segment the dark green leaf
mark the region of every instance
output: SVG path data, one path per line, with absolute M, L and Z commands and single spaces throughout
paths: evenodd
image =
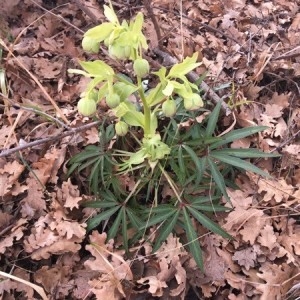
M 121 208 L 118 213 L 113 222 L 108 232 L 107 239 L 108 240 L 112 239 L 116 237 L 118 233 L 121 221 L 123 215 L 122 208 Z
M 208 157 L 208 164 L 211 171 L 212 176 L 214 181 L 221 192 L 224 196 L 227 201 L 230 202 L 230 199 L 227 193 L 225 184 L 224 179 L 218 168 L 214 162 L 210 159 Z
M 186 230 L 186 234 L 188 242 L 189 242 L 188 247 L 196 262 L 199 267 L 203 272 L 204 270 L 202 254 L 202 253 L 198 239 L 198 237 L 193 225 L 191 218 L 190 218 L 188 213 L 186 207 L 183 207 L 184 226 Z
M 241 158 L 260 158 L 277 157 L 281 156 L 280 154 L 272 153 L 267 153 L 260 151 L 261 150 L 251 148 L 247 149 L 238 149 L 230 148 L 226 148 L 224 149 L 211 151 L 210 154 L 213 155 L 215 154 L 220 155 L 228 155 L 235 156 Z
M 255 126 L 253 127 L 249 127 L 235 130 L 226 134 L 223 136 L 221 141 L 211 144 L 210 147 L 211 150 L 234 141 L 251 135 L 262 131 L 267 129 L 269 127 L 265 126 Z
M 214 154 L 210 156 L 225 163 L 242 169 L 253 172 L 265 177 L 271 177 L 269 174 L 263 171 L 259 168 L 252 164 L 239 158 L 234 157 L 227 155 L 223 155 L 215 154 L 214 152 Z
M 124 205 L 121 210 L 122 216 L 122 233 L 123 243 L 126 253 L 128 253 L 128 239 L 127 224 L 126 211 Z
M 104 210 L 106 211 L 102 212 L 96 216 L 88 220 L 87 225 L 87 231 L 89 231 L 96 227 L 103 221 L 109 219 L 120 207 L 118 206 L 116 206 L 111 208 L 108 210 Z
M 176 210 L 175 212 L 175 214 L 173 210 L 173 214 L 169 216 L 164 219 L 164 222 L 158 230 L 159 230 L 159 234 L 157 237 L 155 244 L 153 248 L 153 253 L 157 251 L 160 247 L 163 241 L 164 242 L 165 241 L 174 228 L 176 224 L 177 220 L 179 216 L 180 210 Z
M 215 233 L 220 235 L 225 238 L 231 238 L 231 236 L 218 225 L 203 214 L 197 210 L 190 206 L 187 206 L 187 208 L 197 221 L 203 225 L 205 227 Z
M 211 137 L 216 129 L 217 122 L 219 117 L 221 105 L 222 103 L 223 102 L 219 101 L 214 109 L 210 115 L 209 114 L 208 121 L 206 131 L 206 137 Z

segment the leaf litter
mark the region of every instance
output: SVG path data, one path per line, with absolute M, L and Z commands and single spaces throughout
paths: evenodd
M 84 146 L 99 143 L 99 135 L 95 127 L 60 140 L 40 145 L 0 159 L 0 247 L 1 271 L 23 279 L 25 283 L 1 277 L 0 292 L 2 299 L 39 299 L 28 281 L 43 288 L 49 299 L 132 299 L 157 297 L 163 299 L 211 299 L 216 297 L 228 299 L 286 299 L 292 294 L 294 298 L 300 295 L 299 280 L 300 233 L 299 218 L 300 203 L 299 134 L 300 130 L 299 87 L 300 52 L 298 43 L 300 30 L 299 4 L 294 1 L 237 1 L 201 0 L 176 2 L 168 0 L 160 1 L 152 0 L 152 6 L 169 53 L 179 60 L 197 50 L 202 60 L 199 72 L 208 72 L 205 81 L 232 105 L 233 113 L 220 121 L 225 131 L 236 119 L 236 126 L 266 125 L 270 128 L 257 138 L 243 139 L 231 145 L 234 148 L 247 148 L 254 144 L 265 151 L 281 151 L 283 155 L 280 160 L 262 159 L 256 161 L 256 165 L 271 172 L 273 179 L 263 179 L 252 174 L 241 174 L 235 179 L 240 190 L 227 189 L 234 209 L 218 218 L 221 226 L 235 238 L 230 242 L 198 227 L 199 238 L 203 248 L 206 274 L 201 273 L 195 262 L 184 249 L 179 238 L 171 234 L 155 254 L 151 254 L 151 245 L 143 240 L 129 258 L 121 248 L 119 239 L 106 241 L 106 233 L 93 232 L 86 235 L 86 219 L 94 213 L 92 209 L 81 209 L 80 204 L 89 199 L 83 178 L 78 178 L 76 183 L 67 178 L 66 162 L 72 155 L 81 151 Z M 20 109 L 29 105 L 56 118 L 62 111 L 69 124 L 75 127 L 87 123 L 88 119 L 81 118 L 74 108 L 85 84 L 84 80 L 67 74 L 66 69 L 77 67 L 77 60 L 86 57 L 80 46 L 81 35 L 94 22 L 75 1 L 5 1 L 0 10 L 0 36 L 11 52 L 6 50 L 0 65 L 0 69 L 5 72 L 9 96 L 1 85 L 0 130 L 1 151 L 51 135 L 57 136 L 63 129 L 50 118 Z M 121 1 L 116 1 L 117 13 L 126 18 L 139 9 L 148 14 L 138 3 L 128 6 Z M 103 19 L 103 11 L 98 1 L 90 0 L 81 4 L 95 15 L 100 23 Z M 145 31 L 153 48 L 158 44 L 152 21 L 147 17 Z M 123 183 L 130 191 L 134 183 L 131 178 L 125 178 Z M 169 197 L 173 194 L 165 188 L 162 196 Z M 38 80 L 41 86 L 26 72 L 25 68 Z

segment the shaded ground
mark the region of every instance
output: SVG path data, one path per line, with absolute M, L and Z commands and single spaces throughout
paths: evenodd
M 229 214 L 218 217 L 219 224 L 236 239 L 230 242 L 206 232 L 199 225 L 199 235 L 205 254 L 205 275 L 200 272 L 177 238 L 170 236 L 157 253 L 152 256 L 150 244 L 141 242 L 141 247 L 134 255 L 135 259 L 125 257 L 119 241 L 105 243 L 106 234 L 95 232 L 86 237 L 85 221 L 94 211 L 90 209 L 83 209 L 78 206 L 89 198 L 85 177 L 66 178 L 68 159 L 87 145 L 99 143 L 97 126 L 77 113 L 76 104 L 87 80 L 67 74 L 67 69 L 78 67 L 78 59 L 94 59 L 98 57 L 85 54 L 81 48 L 81 39 L 84 31 L 104 20 L 102 6 L 105 1 L 47 1 L 15 0 L 2 4 L 0 11 L 0 30 L 2 54 L 0 83 L 1 87 L 0 108 L 0 239 L 1 271 L 41 286 L 49 299 L 184 299 L 189 290 L 191 299 L 287 299 L 291 288 L 297 293 L 299 281 L 300 229 L 299 223 L 300 185 L 299 152 L 300 108 L 299 103 L 300 65 L 300 5 L 293 1 L 216 1 L 151 1 L 151 12 L 145 9 L 141 1 L 115 1 L 114 5 L 119 18 L 129 18 L 141 10 L 146 14 L 145 32 L 150 42 L 150 50 L 147 54 L 155 69 L 164 61 L 151 51 L 160 44 L 168 55 L 179 59 L 198 51 L 204 65 L 196 70 L 199 75 L 208 72 L 205 82 L 225 100 L 233 113 L 220 120 L 220 130 L 253 125 L 266 125 L 270 128 L 257 138 L 240 140 L 231 147 L 248 147 L 255 145 L 267 152 L 279 150 L 283 156 L 279 160 L 259 160 L 255 164 L 274 175 L 274 180 L 261 179 L 251 174 L 240 175 L 235 181 L 241 190 L 229 190 L 234 209 Z M 29 285 L 3 277 L 0 286 L 1 299 L 41 299 Z M 110 61 L 115 68 L 130 75 L 130 67 Z M 29 148 L 27 144 L 47 137 L 54 137 Z M 160 32 L 155 31 L 150 12 L 154 13 Z M 23 146 L 22 151 L 8 153 L 4 150 Z M 204 98 L 209 105 L 213 101 L 208 93 Z M 75 134 L 70 128 L 79 128 Z M 295 293 L 289 299 L 297 298 Z

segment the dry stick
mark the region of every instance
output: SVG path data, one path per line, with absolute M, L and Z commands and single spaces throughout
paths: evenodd
M 91 10 L 87 7 L 79 0 L 71 0 L 71 4 L 72 3 L 78 6 L 78 8 L 82 10 L 85 14 L 89 16 L 93 23 L 97 24 L 98 22 L 99 24 L 99 20 L 98 19 Z
M 75 133 L 86 130 L 94 126 L 99 124 L 101 121 L 97 121 L 90 123 L 76 128 L 72 128 L 72 129 L 62 133 L 58 135 L 45 138 L 30 142 L 24 145 L 18 146 L 17 147 L 0 152 L 0 158 L 3 157 L 7 156 L 19 151 L 29 148 L 46 143 L 52 141 L 61 139 L 67 136 L 69 136 Z
M 154 26 L 155 31 L 157 36 L 158 44 L 159 47 L 162 47 L 162 43 L 163 41 L 159 25 L 158 24 L 157 20 L 153 12 L 153 10 L 150 4 L 150 0 L 143 0 L 144 5 Z
M 231 115 L 231 110 L 227 105 L 204 81 L 202 81 L 200 85 L 200 88 L 205 92 L 207 96 L 213 103 L 217 104 L 218 102 L 222 102 L 221 107 L 222 110 L 225 114 L 227 117 L 230 113 Z M 178 63 L 177 59 L 173 57 L 167 53 L 159 49 L 153 49 L 154 53 L 162 58 L 163 58 L 163 65 L 169 66 Z M 187 76 L 192 82 L 196 82 L 199 78 L 198 74 L 194 72 L 190 72 Z

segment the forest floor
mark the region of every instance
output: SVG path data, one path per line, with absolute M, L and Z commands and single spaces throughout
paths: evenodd
M 218 223 L 235 238 L 230 241 L 199 228 L 199 237 L 205 256 L 205 275 L 198 269 L 178 238 L 172 234 L 158 251 L 152 255 L 150 243 L 141 241 L 134 259 L 125 255 L 118 239 L 107 241 L 105 232 L 86 232 L 86 221 L 93 213 L 93 209 L 81 208 L 81 204 L 90 199 L 85 178 L 78 176 L 67 178 L 68 160 L 87 146 L 99 143 L 98 124 L 78 114 L 76 105 L 80 94 L 87 82 L 85 77 L 71 76 L 66 70 L 79 67 L 78 61 L 95 57 L 84 52 L 81 47 L 82 36 L 86 30 L 104 21 L 103 8 L 104 1 L 38 0 L 12 0 L 1 3 L 0 12 L 0 197 L 0 299 L 215 299 L 295 299 L 300 296 L 300 45 L 300 1 L 288 0 L 263 1 L 259 0 L 195 0 L 191 1 L 153 0 L 149 11 L 144 8 L 145 1 L 112 1 L 119 19 L 131 19 L 139 10 L 145 14 L 145 32 L 150 44 L 148 56 L 156 67 L 163 62 L 151 51 L 161 45 L 168 56 L 181 59 L 197 51 L 202 64 L 197 70 L 198 75 L 206 73 L 205 81 L 227 104 L 232 112 L 219 121 L 220 128 L 243 128 L 248 126 L 265 125 L 270 128 L 257 137 L 255 145 L 266 152 L 276 151 L 282 154 L 280 159 L 263 159 L 253 162 L 272 175 L 272 179 L 265 179 L 249 173 L 239 175 L 236 179 L 239 190 L 228 189 L 233 208 L 229 213 L 218 215 Z M 233 147 L 250 148 L 254 139 L 245 138 L 234 143 Z M 111 63 L 115 69 L 127 73 L 126 65 Z M 155 29 L 150 13 L 155 16 L 160 32 Z M 213 102 L 208 93 L 202 98 L 209 103 Z

